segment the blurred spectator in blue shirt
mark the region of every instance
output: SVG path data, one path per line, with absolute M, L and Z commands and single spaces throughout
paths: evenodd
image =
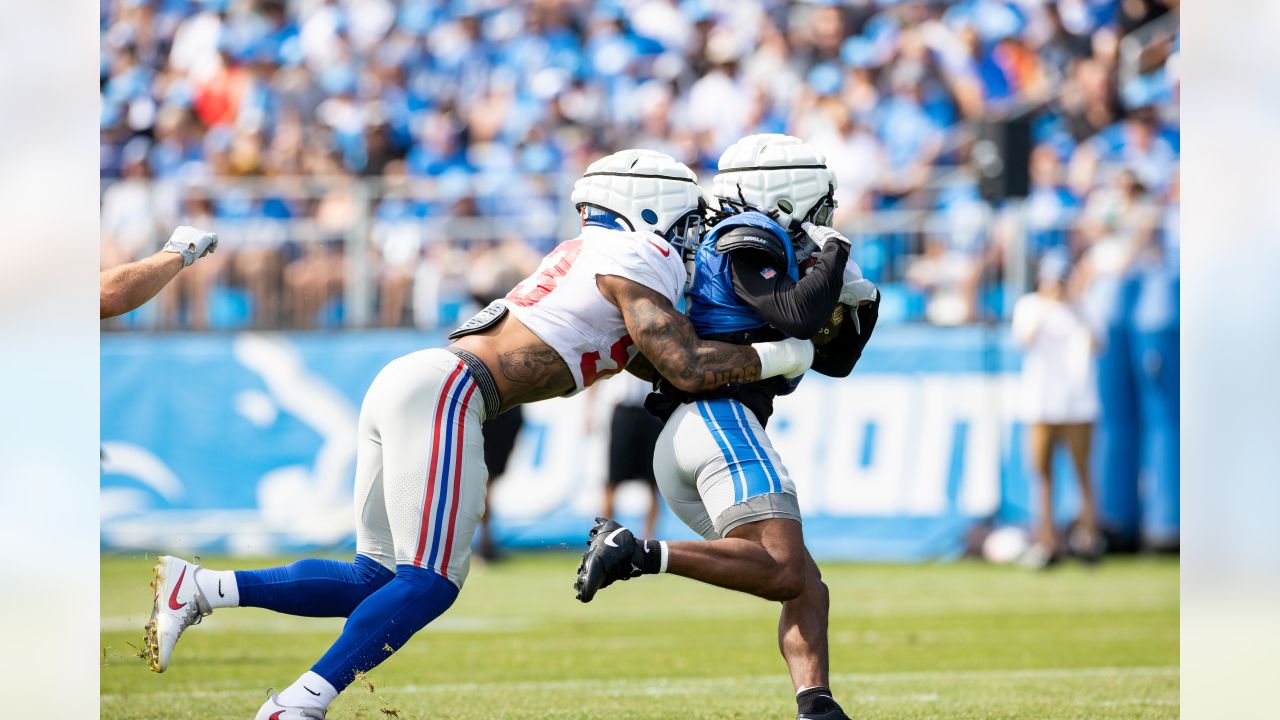
M 1025 215 L 1028 254 L 1034 259 L 1055 248 L 1069 249 L 1070 236 L 1069 227 L 1079 213 L 1081 203 L 1065 184 L 1062 162 L 1055 148 L 1045 143 L 1033 148 L 1030 161 L 1031 189 L 1025 201 Z

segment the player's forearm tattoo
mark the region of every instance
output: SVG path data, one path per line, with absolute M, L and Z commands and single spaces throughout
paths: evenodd
M 549 373 L 553 374 L 563 364 L 555 350 L 544 345 L 532 345 L 511 351 L 501 353 L 499 357 L 500 370 L 504 377 L 514 382 L 531 384 L 543 382 Z
M 750 346 L 741 346 L 699 339 L 687 319 L 668 306 L 663 306 L 644 296 L 630 298 L 628 309 L 628 327 L 643 352 L 661 374 L 678 387 L 691 392 L 709 390 L 731 383 L 748 383 L 760 379 L 760 365 L 758 356 Z
M 641 379 L 651 383 L 656 383 L 661 379 L 661 375 L 654 366 L 643 353 L 641 353 L 632 358 L 625 368 L 628 372 Z

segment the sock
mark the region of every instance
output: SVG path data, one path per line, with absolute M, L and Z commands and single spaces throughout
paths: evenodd
M 667 542 L 655 540 L 641 540 L 640 545 L 643 551 L 642 560 L 640 564 L 642 574 L 656 574 L 665 572 L 667 568 L 668 553 Z
M 194 575 L 197 586 L 204 595 L 213 609 L 228 607 L 237 607 L 239 603 L 239 591 L 234 571 L 217 571 L 202 567 Z
M 410 565 L 398 565 L 394 578 L 364 600 L 350 615 L 341 635 L 312 669 L 340 692 L 352 682 L 357 672 L 367 671 L 379 664 L 397 650 L 413 635 L 449 608 L 458 595 L 459 588 L 450 581 L 432 571 Z
M 290 686 L 277 695 L 278 703 L 287 707 L 303 707 L 327 709 L 340 692 L 332 686 L 328 681 L 314 672 L 308 671 Z
M 803 689 L 797 693 L 798 714 L 815 714 L 827 712 L 840 707 L 835 701 L 829 688 L 825 686 L 816 686 Z
M 391 580 L 395 574 L 367 556 L 357 555 L 352 563 L 325 559 L 306 559 L 281 567 L 259 570 L 235 571 L 234 578 L 239 594 L 239 605 L 245 607 L 259 607 L 287 614 L 311 617 L 348 617 L 360 603 Z

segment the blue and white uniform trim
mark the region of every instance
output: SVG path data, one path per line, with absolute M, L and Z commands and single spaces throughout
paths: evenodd
M 741 525 L 773 518 L 801 520 L 795 484 L 764 429 L 748 408 L 734 398 L 686 402 L 674 410 L 658 440 L 654 455 L 654 468 L 659 487 L 671 510 L 694 531 L 708 539 L 723 537 Z
M 696 401 L 697 407 L 707 427 L 719 448 L 734 480 L 734 503 L 741 502 L 760 495 L 782 491 L 783 486 L 782 479 L 769 454 L 747 421 L 747 411 L 738 401 L 730 399 Z

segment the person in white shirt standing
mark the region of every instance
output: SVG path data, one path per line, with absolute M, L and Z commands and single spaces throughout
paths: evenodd
M 1026 567 L 1045 568 L 1058 560 L 1058 538 L 1053 522 L 1053 453 L 1058 446 L 1065 445 L 1070 453 L 1080 488 L 1082 508 L 1070 541 L 1071 549 L 1087 561 L 1096 561 L 1101 549 L 1088 465 L 1093 424 L 1100 412 L 1094 355 L 1097 344 L 1095 333 L 1068 293 L 1066 280 L 1071 266 L 1065 255 L 1047 254 L 1039 264 L 1037 289 L 1017 300 L 1012 315 L 1012 338 L 1024 351 L 1020 388 L 1020 415 L 1029 427 L 1029 454 L 1040 483 L 1040 517 L 1033 544 L 1021 559 Z

